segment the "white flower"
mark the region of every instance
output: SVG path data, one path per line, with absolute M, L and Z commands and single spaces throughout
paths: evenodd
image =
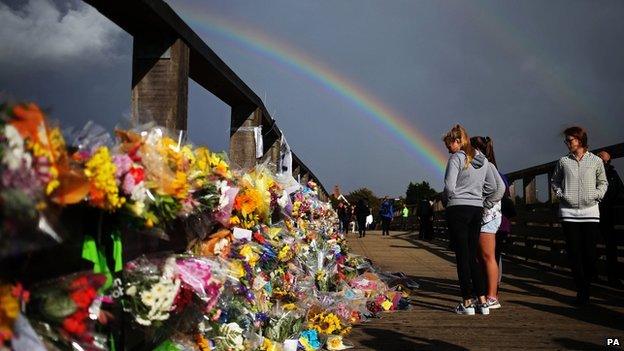
M 277 200 L 278 205 L 282 208 L 286 207 L 286 206 L 288 202 L 288 193 L 284 190 L 281 197 Z
M 135 185 L 136 186 L 132 189 L 131 198 L 132 200 L 137 202 L 142 203 L 146 200 L 147 196 L 147 189 L 145 186 L 145 182 L 141 181 L 140 183 Z
M 223 210 L 229 203 L 229 197 L 227 193 L 230 189 L 231 188 L 227 183 L 227 181 L 217 181 L 216 184 L 217 188 L 219 191 L 221 195 L 220 196 L 218 210 Z
M 142 303 L 147 306 L 152 306 L 155 304 L 156 300 L 156 299 L 152 292 L 150 291 L 142 291 L 140 294 Z
M 135 296 L 135 295 L 137 291 L 136 285 L 135 287 L 134 285 L 130 287 L 126 290 L 126 295 L 131 296 Z
M 8 148 L 5 150 L 2 161 L 10 170 L 14 171 L 20 168 L 24 163 L 26 167 L 30 168 L 32 163 L 32 156 L 24 150 L 24 141 L 16 128 L 11 125 L 6 125 L 4 133 L 7 140 Z
M 214 250 L 214 254 L 219 255 L 224 248 L 228 246 L 229 242 L 227 239 L 223 238 L 222 237 L 215 245 Z
M 135 317 L 136 322 L 140 324 L 140 325 L 149 326 L 152 324 L 151 320 L 147 320 L 142 318 L 138 316 Z

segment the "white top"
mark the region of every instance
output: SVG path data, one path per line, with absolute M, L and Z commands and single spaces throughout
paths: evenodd
M 563 222 L 600 222 L 600 215 L 599 206 L 600 205 L 596 204 L 590 207 L 580 208 L 560 207 L 559 212 L 560 217 Z

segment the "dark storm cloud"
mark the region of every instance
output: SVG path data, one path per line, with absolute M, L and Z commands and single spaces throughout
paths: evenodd
M 371 0 L 307 1 L 273 0 L 269 2 L 237 1 L 170 0 L 170 4 L 183 18 L 202 17 L 202 11 L 233 23 L 242 23 L 330 68 L 380 100 L 443 149 L 439 136 L 455 123 L 464 123 L 472 134 L 490 135 L 495 141 L 497 155 L 502 171 L 510 171 L 553 160 L 565 151 L 559 132 L 569 124 L 580 123 L 589 129 L 592 146 L 608 145 L 624 141 L 624 47 L 620 44 L 624 34 L 624 1 L 375 1 Z M 80 125 L 90 118 L 110 128 L 130 109 L 131 38 L 82 2 L 31 0 L 25 4 L 13 1 L 0 5 L 0 17 L 12 24 L 10 32 L 4 26 L 0 38 L 2 46 L 15 48 L 0 57 L 0 88 L 17 97 L 37 100 L 65 124 Z M 241 77 L 265 102 L 296 152 L 329 188 L 338 183 L 346 191 L 366 185 L 379 194 L 400 195 L 410 181 L 428 180 L 440 190 L 441 176 L 416 150 L 395 143 L 396 136 L 383 130 L 344 96 L 332 92 L 297 71 L 262 56 L 195 22 L 190 25 Z M 195 84 L 189 86 L 189 130 L 192 140 L 220 150 L 228 147 L 229 107 Z M 42 47 L 31 52 L 19 45 L 29 41 Z M 77 36 L 70 42 L 58 37 L 65 33 Z M 34 31 L 43 28 L 53 28 L 38 36 Z

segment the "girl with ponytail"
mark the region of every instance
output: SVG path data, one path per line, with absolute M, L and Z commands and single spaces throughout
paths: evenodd
M 465 128 L 460 125 L 455 125 L 442 138 L 450 154 L 446 169 L 444 183 L 443 202 L 446 207 L 447 224 L 451 239 L 454 243 L 454 247 L 457 264 L 458 279 L 463 300 L 455 308 L 455 312 L 459 314 L 474 315 L 476 311 L 484 315 L 489 313 L 489 308 L 486 297 L 486 288 L 482 270 L 477 260 L 479 237 L 483 208 L 491 208 L 495 202 L 500 200 L 503 194 L 498 189 L 496 177 L 483 154 L 473 148 Z

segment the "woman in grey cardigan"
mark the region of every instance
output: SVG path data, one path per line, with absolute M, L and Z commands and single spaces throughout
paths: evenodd
M 570 153 L 560 159 L 555 167 L 551 181 L 552 187 L 559 201 L 559 215 L 561 219 L 563 232 L 566 239 L 567 251 L 577 291 L 577 304 L 582 305 L 589 303 L 591 281 L 595 272 L 596 250 L 596 238 L 599 232 L 599 222 L 600 218 L 599 203 L 606 193 L 608 183 L 606 178 L 604 166 L 600 158 L 588 151 L 587 134 L 583 128 L 576 126 L 564 130 L 565 139 L 564 141 Z

